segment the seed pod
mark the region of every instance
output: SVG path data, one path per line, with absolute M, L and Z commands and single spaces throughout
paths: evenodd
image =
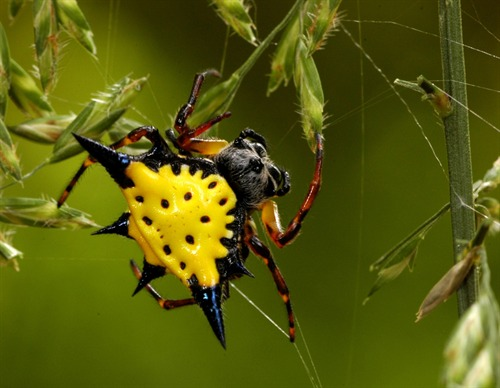
M 309 0 L 306 4 L 306 16 L 304 19 L 304 29 L 307 37 L 306 44 L 309 55 L 322 48 L 332 30 L 334 29 L 338 19 L 337 13 L 341 0 Z
M 59 46 L 57 35 L 57 24 L 55 8 L 53 0 L 34 0 L 33 5 L 33 12 L 34 22 L 33 20 L 35 39 L 35 53 L 38 65 L 38 73 L 42 87 L 45 92 L 49 92 L 53 87 L 56 81 L 56 76 Z
M 462 284 L 465 278 L 470 271 L 475 261 L 478 261 L 480 245 L 468 250 L 467 252 L 460 261 L 459 261 L 437 282 L 424 299 L 418 311 L 416 320 L 417 322 L 427 315 L 443 302 L 453 295 Z
M 461 318 L 447 344 L 444 352 L 445 364 L 443 376 L 446 386 L 483 387 L 496 387 L 500 381 L 500 315 L 498 305 L 489 286 L 485 289 L 481 286 L 480 296 L 477 302 L 472 305 Z
M 69 229 L 73 230 L 78 229 L 97 226 L 93 221 L 89 219 L 87 214 L 78 210 L 65 206 L 58 208 L 55 201 L 46 199 L 30 198 L 0 198 L 0 221 L 4 223 L 16 225 L 48 228 Z
M 76 116 L 73 114 L 68 115 L 61 115 L 47 116 L 30 120 L 17 125 L 8 127 L 9 131 L 17 135 L 36 142 L 46 144 L 51 144 L 55 143 L 67 126 L 73 121 Z
M 37 86 L 35 80 L 20 66 L 12 58 L 10 61 L 11 83 L 9 91 L 9 96 L 19 109 L 26 114 L 33 117 L 39 117 L 49 115 L 54 113 L 52 108 L 48 102 L 45 95 L 42 92 Z
M 93 33 L 83 13 L 75 0 L 57 0 L 55 2 L 58 22 L 62 27 L 90 53 L 95 56 L 97 51 L 93 38 Z
M 321 81 L 314 61 L 311 55 L 308 54 L 305 44 L 302 40 L 298 43 L 297 52 L 297 61 L 294 76 L 294 80 L 298 93 L 303 130 L 310 147 L 314 151 L 316 147 L 315 140 L 315 133 L 322 133 L 324 117 L 323 114 L 324 102 L 324 98 Z
M 15 151 L 15 147 L 11 139 L 10 135 L 5 126 L 4 122 L 0 118 L 0 167 L 3 172 L 13 177 L 14 179 L 19 181 L 22 177 L 21 168 L 20 169 L 19 159 Z
M 283 34 L 275 52 L 271 64 L 271 72 L 266 93 L 269 95 L 277 89 L 282 83 L 286 86 L 293 75 L 296 59 L 296 48 L 301 35 L 301 29 L 299 15 L 297 12 L 297 14 L 287 27 Z
M 229 26 L 239 35 L 248 42 L 255 46 L 257 45 L 257 39 L 255 36 L 254 32 L 256 28 L 248 12 L 249 7 L 245 5 L 243 0 L 212 0 L 215 6 L 218 14 L 225 23 Z
M 439 117 L 444 118 L 448 116 L 452 113 L 453 109 L 450 98 L 446 93 L 431 82 L 421 75 L 417 79 L 418 86 L 423 90 L 425 94 L 422 99 L 429 102 L 432 106 Z

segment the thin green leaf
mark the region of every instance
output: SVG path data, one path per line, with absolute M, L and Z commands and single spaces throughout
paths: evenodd
M 378 277 L 364 302 L 365 304 L 370 297 L 384 285 L 398 277 L 406 267 L 412 268 L 413 263 L 416 257 L 419 244 L 422 242 L 428 232 L 434 225 L 449 209 L 449 204 L 447 204 L 431 217 L 422 224 L 414 231 L 376 261 L 370 267 L 370 271 L 378 271 Z
M 116 110 L 105 116 L 101 119 L 102 120 L 92 124 L 86 122 L 82 127 L 78 127 L 78 125 L 67 127 L 76 129 L 73 133 L 85 132 L 89 134 L 89 137 L 99 137 L 107 130 L 126 112 L 125 108 L 120 110 Z M 83 150 L 74 138 L 70 138 L 68 142 L 56 150 L 51 157 L 49 162 L 54 163 L 62 161 L 79 153 Z
M 93 33 L 83 13 L 75 0 L 55 0 L 58 21 L 66 31 L 88 51 L 95 56 L 97 51 L 93 38 Z
M 70 142 L 72 141 L 72 133 L 76 131 L 77 132 L 82 130 L 89 121 L 92 114 L 95 111 L 96 101 L 90 101 L 85 107 L 74 119 L 66 128 L 61 134 L 56 142 L 54 146 L 54 154 L 52 158 L 58 160 L 55 156 L 62 149 Z
M 400 252 L 405 252 L 406 246 L 413 244 L 413 240 L 422 240 L 428 232 L 434 225 L 449 209 L 449 204 L 446 204 L 437 212 L 391 249 L 387 252 L 370 266 L 370 271 L 377 271 L 387 266 L 400 258 Z
M 75 133 L 96 139 L 101 137 L 105 131 L 109 130 L 114 123 L 122 116 L 139 93 L 148 78 L 144 77 L 135 80 L 125 77 L 110 87 L 107 92 L 100 93 L 100 95 L 88 104 L 66 129 L 61 135 L 54 146 L 54 152 L 50 160 L 51 163 L 55 163 L 75 155 L 83 150 L 71 134 Z
M 31 198 L 19 198 L 0 198 L 0 222 L 20 226 L 24 226 L 65 229 L 78 229 L 99 226 L 89 219 L 87 214 L 76 209 L 65 206 L 58 208 L 54 200 Z
M 8 42 L 6 34 L 2 24 L 0 22 L 0 120 L 4 120 L 7 105 L 8 93 L 10 86 L 10 54 Z
M 397 278 L 406 268 L 412 269 L 416 255 L 417 255 L 418 247 L 422 239 L 413 239 L 407 244 L 406 244 L 398 251 L 395 264 L 385 267 L 378 272 L 377 278 L 363 303 L 366 304 L 374 293 L 378 291 L 381 287 Z
M 49 103 L 47 102 L 46 97 L 37 86 L 33 78 L 20 66 L 12 58 L 10 62 L 11 76 L 11 86 L 9 92 L 10 97 L 17 107 L 26 114 L 35 117 L 39 117 L 54 114 L 53 110 Z

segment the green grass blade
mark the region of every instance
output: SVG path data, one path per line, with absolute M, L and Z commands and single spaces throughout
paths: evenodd
M 112 126 L 126 111 L 130 105 L 138 95 L 148 78 L 131 79 L 126 77 L 109 87 L 107 92 L 100 93 L 98 97 L 92 100 L 73 121 L 59 137 L 54 146 L 54 152 L 50 160 L 51 163 L 55 163 L 75 155 L 83 150 L 71 134 L 75 133 L 96 139 L 101 137 L 105 131 L 109 130 Z

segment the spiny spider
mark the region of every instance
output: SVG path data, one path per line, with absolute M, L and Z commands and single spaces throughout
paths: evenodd
M 127 202 L 128 210 L 111 225 L 99 230 L 95 234 L 118 234 L 135 240 L 145 254 L 142 272 L 131 259 L 132 270 L 139 281 L 133 295 L 144 288 L 154 297 L 161 307 L 167 310 L 187 305 L 198 304 L 206 316 L 216 336 L 225 349 L 226 344 L 222 308 L 223 303 L 229 296 L 229 281 L 246 275 L 253 276 L 244 265 L 250 250 L 264 261 L 271 273 L 280 295 L 287 309 L 290 341 L 294 342 L 295 334 L 294 317 L 287 285 L 268 248 L 257 235 L 252 215 L 256 211 L 260 211 L 265 230 L 273 242 L 280 248 L 290 244 L 296 236 L 320 189 L 323 157 L 323 140 L 320 134 L 316 134 L 316 160 L 314 174 L 306 196 L 298 211 L 285 229 L 281 225 L 277 205 L 272 199 L 286 195 L 291 189 L 290 177 L 287 171 L 277 166 L 268 156 L 265 137 L 250 129 L 244 129 L 235 140 L 228 144 L 225 140 L 198 138 L 217 123 L 231 115 L 228 111 L 194 128 L 190 128 L 187 121 L 194 109 L 200 89 L 207 75 L 217 75 L 216 71 L 210 70 L 196 75 L 188 101 L 177 114 L 174 127 L 178 135 L 171 128 L 165 133 L 173 148 L 171 148 L 156 128 L 149 126 L 139 127 L 109 147 L 94 140 L 75 134 L 75 138 L 89 154 L 59 199 L 58 206 L 63 204 L 85 169 L 99 161 L 119 186 Z M 192 297 L 179 300 L 164 299 L 149 283 L 166 274 L 174 274 L 190 290 Z M 139 155 L 130 155 L 116 150 L 139 141 L 143 136 L 153 144 L 148 151 Z

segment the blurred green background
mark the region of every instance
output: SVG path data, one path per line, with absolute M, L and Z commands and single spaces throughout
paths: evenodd
M 443 348 L 457 318 L 455 297 L 419 323 L 413 321 L 421 300 L 452 263 L 449 216 L 440 221 L 421 245 L 414 273 L 407 273 L 375 295 L 366 306 L 361 305 L 376 276 L 367 270 L 370 264 L 448 201 L 448 183 L 425 138 L 402 103 L 369 62 L 360 70 L 360 53 L 343 31 L 337 31 L 315 56 L 322 79 L 330 125 L 325 132 L 326 144 L 323 189 L 295 244 L 273 252 L 288 283 L 300 329 L 297 344 L 301 357 L 308 358 L 305 341 L 323 386 L 408 387 L 438 386 Z M 128 259 L 143 260 L 134 242 L 114 236 L 91 236 L 89 230 L 69 231 L 19 228 L 13 242 L 24 254 L 19 274 L 7 268 L 0 269 L 0 383 L 2 387 L 170 386 L 243 387 L 266 386 L 310 387 L 310 376 L 293 345 L 234 290 L 225 307 L 228 350 L 222 350 L 200 310 L 195 307 L 163 312 L 145 292 L 130 298 L 136 282 L 128 266 Z M 224 56 L 227 76 L 251 54 L 252 47 L 233 35 L 225 45 L 227 29 L 205 1 L 120 1 L 83 0 L 78 1 L 93 29 L 100 59 L 97 64 L 75 43 L 70 41 L 61 60 L 60 80 L 50 101 L 58 112 L 79 112 L 94 94 L 125 75 L 149 76 L 149 84 L 127 116 L 162 129 L 169 127 L 178 107 L 186 100 L 195 72 L 211 67 L 219 68 Z M 361 19 L 363 47 L 391 82 L 396 78 L 414 81 L 420 73 L 440 85 L 441 71 L 438 32 L 437 1 L 409 0 L 343 2 L 344 26 L 356 37 Z M 293 87 L 284 88 L 265 98 L 270 50 L 246 78 L 231 108 L 234 116 L 220 126 L 220 135 L 230 140 L 248 125 L 268 137 L 273 159 L 291 172 L 293 192 L 279 201 L 283 222 L 292 217 L 306 191 L 313 169 L 313 157 L 302 137 Z M 469 108 L 482 118 L 470 117 L 474 179 L 480 179 L 500 152 L 500 133 L 484 122 L 500 127 L 500 81 L 498 75 L 500 2 L 490 0 L 481 2 L 463 1 L 465 44 L 477 50 L 465 49 L 469 84 Z M 70 205 L 89 212 L 101 226 L 113 222 L 126 207 L 120 193 L 99 166 L 85 175 L 68 201 Z M 271 277 L 263 264 L 251 256 L 247 265 L 256 277 L 239 280 L 236 285 L 282 327 L 286 329 L 286 314 Z M 23 184 L 4 190 L 3 196 L 49 196 L 57 198 L 82 160 L 82 156 L 43 169 Z M 31 68 L 33 35 L 30 6 L 26 6 L 13 24 L 7 18 L 7 1 L 0 2 L 0 19 L 7 31 L 13 57 L 26 68 Z M 442 163 L 447 166 L 443 132 L 431 108 L 414 92 L 398 89 L 419 122 Z M 256 1 L 256 19 L 260 38 L 264 38 L 285 14 L 293 2 L 281 0 L 272 2 Z M 26 173 L 50 155 L 51 149 L 15 137 Z M 498 237 L 487 244 L 495 291 L 500 296 L 500 246 Z M 170 278 L 155 282 L 164 295 L 173 298 L 187 295 L 177 280 Z M 24 120 L 11 106 L 7 118 L 8 125 Z M 361 105 L 361 82 L 366 106 Z

